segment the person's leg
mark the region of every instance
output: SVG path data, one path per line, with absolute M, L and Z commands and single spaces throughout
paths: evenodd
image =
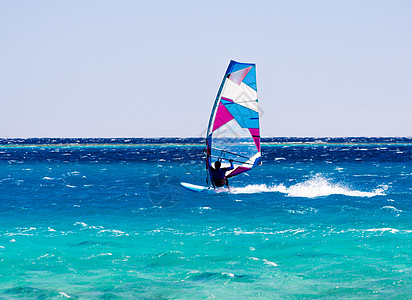
M 214 180 L 214 188 L 219 187 L 225 186 L 223 185 L 225 184 L 221 182 L 223 181 L 216 180 Z

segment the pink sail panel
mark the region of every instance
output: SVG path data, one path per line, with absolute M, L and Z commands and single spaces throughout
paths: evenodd
M 239 166 L 237 167 L 228 175 L 225 177 L 229 178 L 236 175 L 249 170 L 251 169 L 246 167 L 240 166 Z
M 235 119 L 234 118 L 227 109 L 221 102 L 218 107 L 214 122 L 213 127 L 213 131 L 214 131 L 233 119 Z
M 258 151 L 261 151 L 260 142 L 260 132 L 259 128 L 249 128 L 249 130 L 251 134 L 256 146 Z

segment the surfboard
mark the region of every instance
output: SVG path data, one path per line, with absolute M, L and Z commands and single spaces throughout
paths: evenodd
M 180 182 L 181 186 L 186 189 L 193 192 L 202 192 L 207 190 L 210 189 L 210 188 L 203 186 L 192 184 L 184 182 Z
M 221 162 L 221 168 L 225 168 L 230 166 L 229 161 L 233 161 L 233 168 L 226 171 L 226 179 L 249 171 L 261 164 L 261 154 L 259 116 L 256 73 L 256 65 L 253 63 L 243 63 L 231 60 L 225 73 L 213 106 L 208 125 L 206 137 L 206 169 L 207 181 L 209 188 L 213 190 L 212 183 L 212 173 L 216 161 Z M 208 187 L 194 185 L 185 183 L 183 186 L 189 190 L 200 192 L 208 188 Z
M 209 187 L 192 184 L 184 182 L 180 182 L 181 186 L 187 190 L 194 192 L 201 193 L 199 192 L 206 193 L 214 193 L 229 192 L 231 191 L 227 188 L 223 187 L 214 189 L 213 187 Z

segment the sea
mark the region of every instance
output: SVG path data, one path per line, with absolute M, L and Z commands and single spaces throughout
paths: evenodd
M 196 193 L 185 190 L 180 185 L 181 181 L 205 186 L 205 139 L 193 138 L 54 139 L 50 138 L 26 139 L 0 139 L 0 299 L 297 299 L 412 299 L 412 138 L 262 138 L 262 164 L 249 172 L 230 179 L 231 190 L 217 193 Z

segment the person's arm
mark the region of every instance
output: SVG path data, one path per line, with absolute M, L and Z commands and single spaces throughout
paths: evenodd
M 207 160 L 206 169 L 208 169 L 208 168 L 212 171 L 214 171 L 215 170 L 212 165 L 210 157 L 210 155 L 207 155 L 206 160 Z
M 230 170 L 234 169 L 233 162 L 233 160 L 231 159 L 229 160 L 230 164 L 230 168 L 229 166 L 226 170 Z

